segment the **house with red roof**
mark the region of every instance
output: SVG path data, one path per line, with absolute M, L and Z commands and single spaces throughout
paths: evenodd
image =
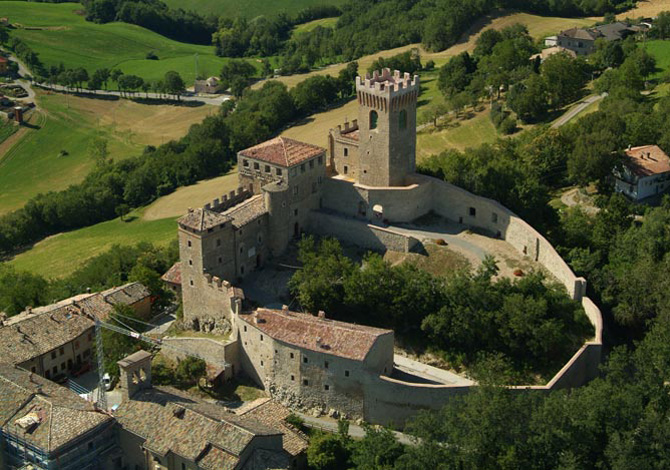
M 625 195 L 634 201 L 638 201 L 664 193 L 670 188 L 670 158 L 658 145 L 645 145 L 647 146 L 631 147 L 626 150 L 622 168 L 615 170 L 615 191 Z

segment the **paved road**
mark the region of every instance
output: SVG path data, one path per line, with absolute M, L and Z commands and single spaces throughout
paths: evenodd
M 194 102 L 199 102 L 217 106 L 231 99 L 231 95 L 221 94 L 212 97 L 208 96 L 186 95 L 181 96 L 181 101 Z M 34 101 L 35 94 L 32 86 L 38 86 L 45 89 L 49 89 L 53 91 L 61 92 L 74 93 L 74 91 L 60 85 L 36 84 L 32 84 L 26 80 L 18 80 L 30 94 L 28 98 Z M 89 94 L 95 96 L 116 96 L 121 97 L 123 94 L 119 91 L 95 90 L 83 90 L 77 94 Z M 9 60 L 17 63 L 19 67 L 19 75 L 22 77 L 31 76 L 29 69 L 17 58 L 11 54 L 8 55 Z M 146 94 L 142 92 L 138 92 L 136 97 L 141 98 L 160 99 L 164 99 L 164 95 L 153 93 Z
M 576 116 L 582 111 L 590 105 L 602 99 L 607 96 L 607 92 L 599 95 L 593 95 L 588 97 L 576 106 L 569 110 L 562 116 L 552 124 L 551 128 L 558 128 L 566 124 Z
M 338 421 L 331 418 L 318 418 L 301 413 L 297 413 L 298 416 L 303 419 L 305 426 L 322 430 L 327 432 L 336 433 L 338 432 Z M 418 441 L 411 436 L 393 430 L 392 432 L 401 444 L 408 445 L 417 445 Z M 349 435 L 354 438 L 361 438 L 365 437 L 365 431 L 363 427 L 350 423 L 349 426 Z

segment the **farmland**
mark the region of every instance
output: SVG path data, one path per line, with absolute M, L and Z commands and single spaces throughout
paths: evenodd
M 177 138 L 185 134 L 191 124 L 199 122 L 215 109 L 211 106 L 185 107 L 170 105 L 143 105 L 127 100 L 106 100 L 85 98 L 56 94 L 38 93 L 38 103 L 40 108 L 33 120 L 32 127 L 19 131 L 25 134 L 0 156 L 0 214 L 21 207 L 29 199 L 39 193 L 62 189 L 83 179 L 95 164 L 89 154 L 89 147 L 94 138 L 102 138 L 108 141 L 109 157 L 117 160 L 139 154 L 145 145 L 159 145 L 169 139 Z
M 98 68 L 117 68 L 128 74 L 138 75 L 146 80 L 156 80 L 162 78 L 167 71 L 174 70 L 179 72 L 188 85 L 195 79 L 195 55 L 198 55 L 198 73 L 205 75 L 217 75 L 227 59 L 215 56 L 214 47 L 183 43 L 168 39 L 158 34 L 138 26 L 122 23 L 97 24 L 85 21 L 81 13 L 82 6 L 77 3 L 43 3 L 16 1 L 2 1 L 2 15 L 10 17 L 13 24 L 19 24 L 19 28 L 12 31 L 12 35 L 21 39 L 39 54 L 41 61 L 48 66 L 62 63 L 68 68 L 84 67 L 91 72 Z M 148 52 L 155 53 L 159 60 L 146 60 Z

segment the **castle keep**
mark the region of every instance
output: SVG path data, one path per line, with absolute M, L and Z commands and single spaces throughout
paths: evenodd
M 409 252 L 421 242 L 392 225 L 410 222 L 430 212 L 461 225 L 506 241 L 520 253 L 543 265 L 585 309 L 596 330 L 596 339 L 584 346 L 547 386 L 535 387 L 542 390 L 581 384 L 596 375 L 600 356 L 602 323 L 599 309 L 585 295 L 586 280 L 577 277 L 543 236 L 499 203 L 472 194 L 443 181 L 416 174 L 416 112 L 420 78 L 385 69 L 356 79 L 358 119 L 329 130 L 328 150 L 281 136 L 237 153 L 240 189 L 198 209 L 192 209 L 179 220 L 180 263 L 172 268 L 165 279 L 174 288 L 175 281 L 181 285 L 185 323 L 197 331 L 231 332 L 231 341 L 221 347 L 221 354 L 230 365 L 224 378 L 243 371 L 282 402 L 294 407 L 328 410 L 378 423 L 400 423 L 420 409 L 438 409 L 452 395 L 467 392 L 474 383 L 461 377 L 439 381 L 413 377 L 405 371 L 430 368 L 394 355 L 394 332 L 329 320 L 323 312 L 313 315 L 281 309 L 248 309 L 239 282 L 248 274 L 284 252 L 292 241 L 305 232 L 334 237 L 367 249 Z M 428 377 L 441 376 L 445 371 L 433 370 Z

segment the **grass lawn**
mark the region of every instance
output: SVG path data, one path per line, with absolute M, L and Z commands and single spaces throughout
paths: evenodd
M 38 243 L 31 249 L 18 255 L 8 262 L 20 270 L 28 271 L 52 278 L 66 277 L 80 267 L 90 258 L 106 251 L 115 244 L 124 245 L 134 245 L 140 242 L 149 242 L 159 245 L 166 245 L 177 237 L 176 218 L 171 218 L 153 221 L 146 221 L 142 219 L 142 211 L 135 211 L 128 216 L 126 222 L 116 219 L 81 229 L 52 236 Z
M 231 17 L 243 16 L 249 18 L 254 18 L 261 15 L 268 16 L 272 16 L 282 13 L 286 13 L 292 16 L 304 9 L 311 6 L 332 5 L 341 5 L 345 0 L 247 0 L 243 2 L 236 0 L 165 0 L 165 3 L 172 8 L 181 8 L 185 10 L 193 10 L 203 14 L 213 14 Z
M 11 31 L 11 35 L 22 39 L 37 52 L 45 66 L 62 64 L 69 68 L 84 67 L 90 72 L 98 68 L 120 68 L 123 72 L 140 76 L 146 80 L 161 79 L 167 71 L 177 70 L 189 86 L 195 78 L 195 64 L 194 55 L 198 53 L 199 72 L 208 75 L 217 74 L 227 59 L 216 57 L 213 46 L 188 44 L 171 40 L 141 27 L 124 23 L 97 24 L 86 21 L 80 13 L 82 6 L 77 3 L 43 3 L 19 1 L 1 1 L 2 16 L 8 16 L 12 23 L 36 29 L 17 29 Z M 145 60 L 147 52 L 154 52 L 160 60 Z
M 100 137 L 107 139 L 110 157 L 116 160 L 139 154 L 145 145 L 159 145 L 169 139 L 178 138 L 186 133 L 191 124 L 199 122 L 216 109 L 211 106 L 190 107 L 171 105 L 145 105 L 126 100 L 102 100 L 39 92 L 38 101 L 41 111 L 37 111 L 31 123 L 36 127 L 26 129 L 20 139 L 9 148 L 0 151 L 0 214 L 21 207 L 29 199 L 39 193 L 63 189 L 82 180 L 94 166 L 88 150 L 93 138 Z M 65 157 L 58 155 L 63 149 L 68 153 Z
M 484 111 L 476 113 L 465 119 L 454 119 L 447 123 L 442 124 L 437 131 L 431 126 L 418 133 L 417 138 L 417 161 L 435 154 L 438 154 L 446 149 L 450 148 L 462 151 L 469 147 L 475 147 L 481 144 L 494 142 L 499 136 L 489 117 L 488 107 Z
M 189 207 L 201 207 L 217 198 L 238 188 L 238 176 L 236 169 L 223 176 L 199 182 L 193 185 L 180 188 L 176 191 L 159 199 L 145 209 L 143 219 L 148 221 L 168 218 L 179 217 L 186 213 Z
M 19 127 L 12 122 L 3 120 L 0 124 L 0 143 L 4 142 L 11 136 L 16 133 Z
M 336 17 L 332 17 L 328 18 L 324 18 L 315 20 L 305 23 L 296 26 L 293 30 L 292 34 L 294 35 L 302 33 L 311 31 L 320 26 L 326 28 L 333 28 L 337 22 L 338 18 Z
M 441 246 L 431 243 L 426 243 L 425 248 L 426 252 L 424 254 L 395 252 L 389 251 L 384 255 L 384 259 L 394 265 L 402 263 L 412 263 L 418 268 L 431 274 L 436 276 L 449 277 L 458 271 L 472 268 L 471 264 L 465 256 L 445 246 Z
M 656 60 L 657 72 L 649 78 L 657 78 L 665 74 L 670 68 L 670 41 L 666 40 L 653 40 L 645 43 L 645 48 Z

